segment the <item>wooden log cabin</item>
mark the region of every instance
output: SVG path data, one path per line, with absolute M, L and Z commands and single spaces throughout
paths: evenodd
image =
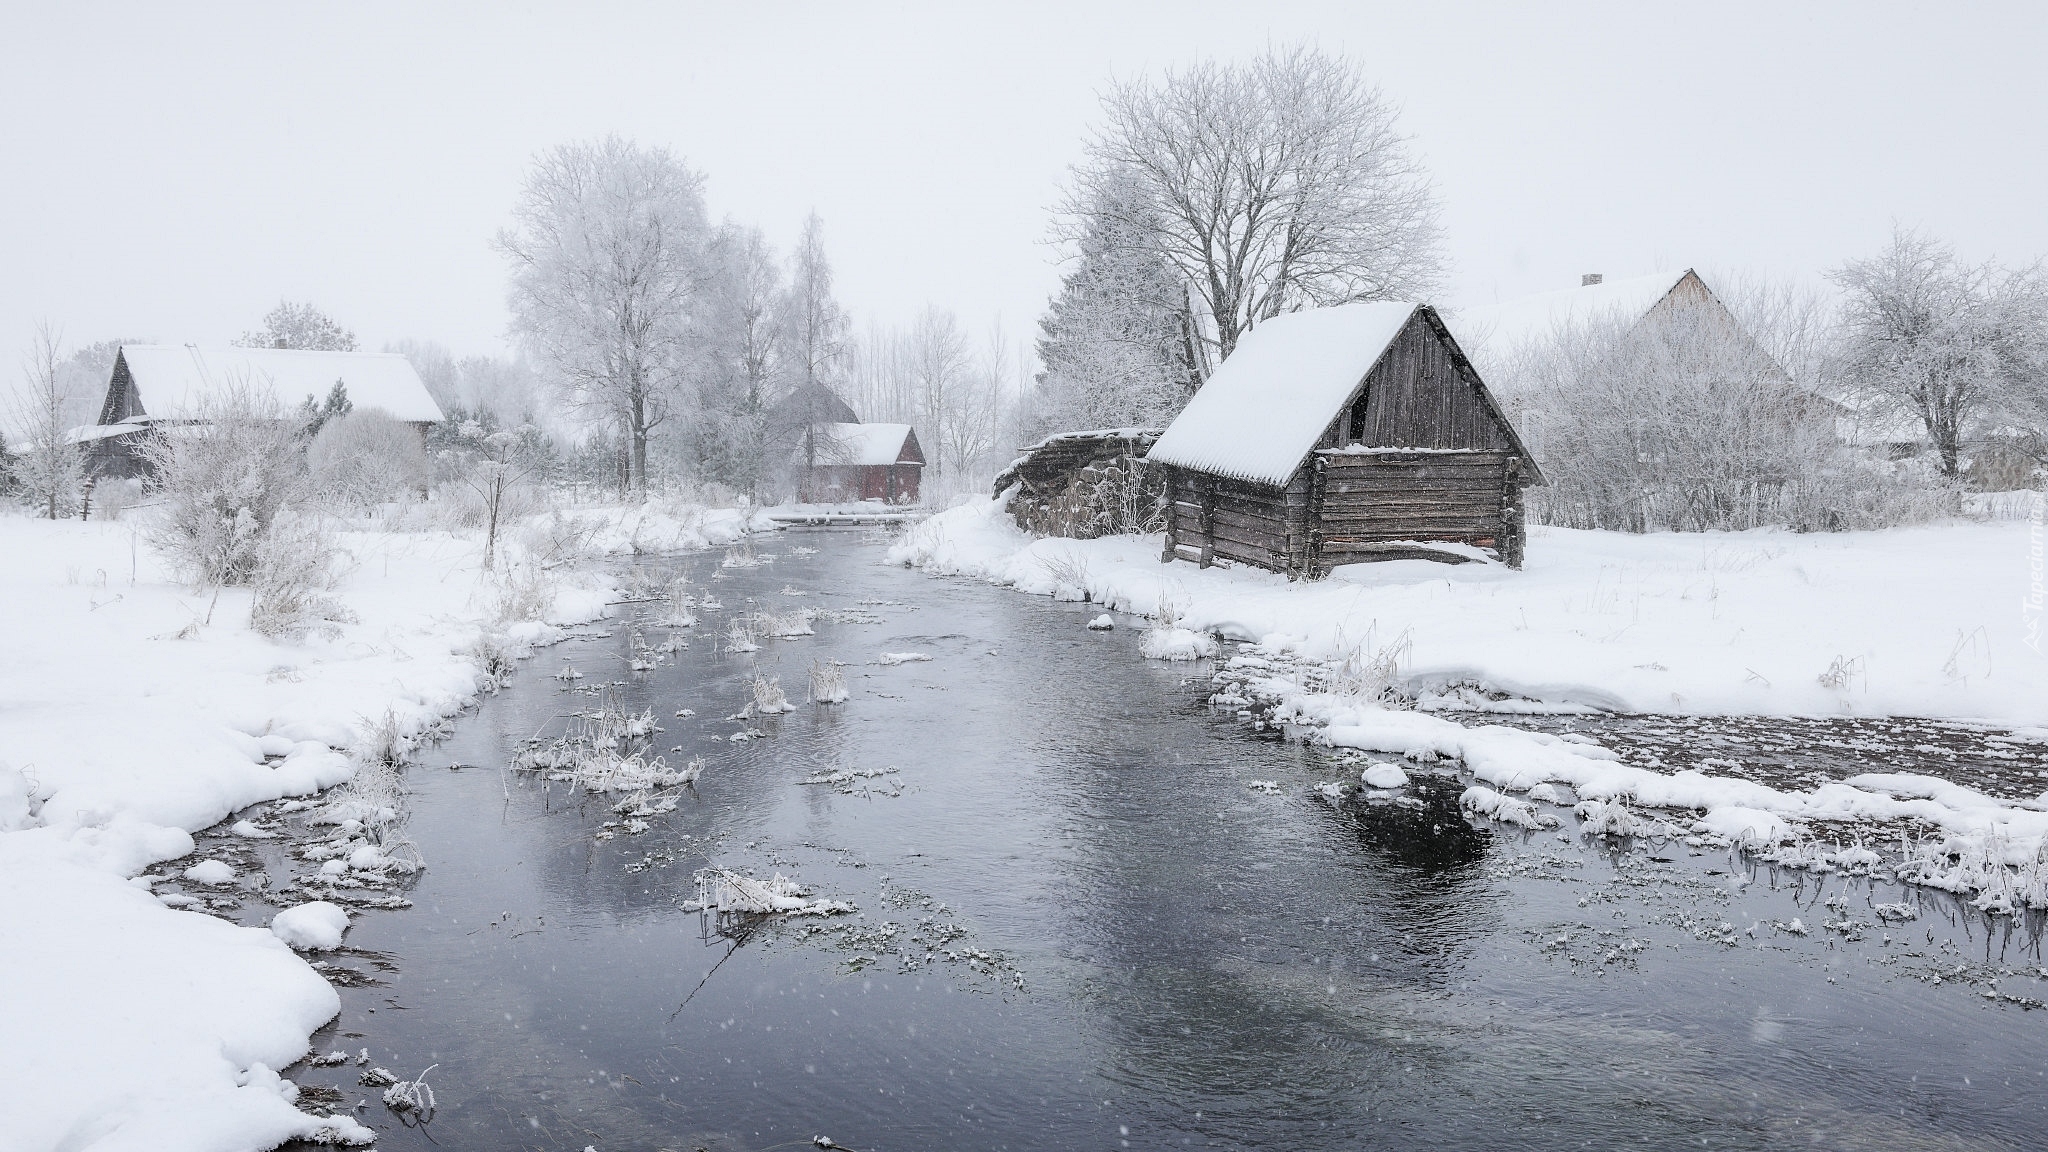
M 1148 453 L 1147 462 L 1165 467 L 1169 510 L 1162 561 L 1184 560 L 1207 566 L 1221 558 L 1302 578 L 1320 578 L 1341 565 L 1384 559 L 1497 560 L 1519 568 L 1524 544 L 1522 489 L 1544 481 L 1518 436 L 1433 307 L 1405 303 L 1360 303 L 1277 316 L 1247 334 Z

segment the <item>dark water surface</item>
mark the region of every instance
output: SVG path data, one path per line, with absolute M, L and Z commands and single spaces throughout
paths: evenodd
M 410 833 L 429 860 L 407 910 L 359 916 L 348 943 L 389 957 L 382 984 L 344 988 L 341 1020 L 314 1040 L 409 1076 L 430 1064 L 438 1108 L 427 1126 L 406 1126 L 349 1067 L 294 1069 L 300 1084 L 337 1086 L 389 1149 L 733 1150 L 804 1147 L 821 1134 L 851 1149 L 1388 1148 L 2039 1148 L 2048 1145 L 2044 1037 L 2038 937 L 1917 892 L 1750 867 L 1721 853 L 1592 847 L 1565 833 L 1474 826 L 1457 812 L 1458 780 L 1417 774 L 1412 806 L 1327 802 L 1310 785 L 1358 775 L 1317 750 L 1260 738 L 1204 707 L 1206 669 L 1141 661 L 1132 620 L 1107 635 L 1083 629 L 1096 610 L 883 567 L 871 537 L 795 531 L 758 546 L 773 562 L 722 570 L 717 555 L 644 562 L 658 574 L 680 569 L 724 604 L 685 633 L 691 646 L 650 673 L 627 672 L 633 606 L 598 637 L 543 653 L 413 770 Z M 599 839 L 612 802 L 502 771 L 528 736 L 593 703 L 604 680 L 628 707 L 655 711 L 668 761 L 705 756 L 703 781 L 643 834 Z M 680 908 L 709 864 L 799 879 L 817 895 L 858 904 L 859 916 L 769 923 L 739 945 Z M 799 701 L 811 661 L 846 660 L 850 702 L 751 721 L 766 737 L 729 743 L 753 673 L 778 674 Z M 716 640 L 733 614 L 807 606 L 838 615 L 749 656 L 720 654 Z M 797 782 L 833 770 L 897 769 L 836 787 Z M 1905 924 L 1871 912 L 1890 900 L 1917 907 Z M 883 652 L 926 652 L 931 661 L 878 666 Z M 586 678 L 551 679 L 566 657 Z

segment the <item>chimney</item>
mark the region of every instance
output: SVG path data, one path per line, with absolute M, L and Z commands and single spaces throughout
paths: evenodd
M 1581 287 L 1601 284 L 1603 280 L 1603 275 L 1598 273 L 1582 274 Z

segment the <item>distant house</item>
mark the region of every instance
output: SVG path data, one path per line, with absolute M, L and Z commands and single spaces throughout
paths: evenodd
M 1534 343 L 1556 337 L 1572 326 L 1614 321 L 1630 327 L 1654 316 L 1687 313 L 1711 315 L 1724 320 L 1732 331 L 1739 329 L 1736 319 L 1693 268 L 1608 281 L 1597 275 L 1584 276 L 1580 287 L 1535 294 L 1495 304 L 1462 308 L 1452 313 L 1472 358 L 1492 368 Z
M 1204 565 L 1224 558 L 1305 578 L 1321 577 L 1337 566 L 1374 559 L 1420 558 L 1456 561 L 1486 557 L 1520 566 L 1524 540 L 1522 488 L 1544 482 L 1518 435 L 1433 307 L 1406 303 L 1360 303 L 1277 316 L 1247 333 L 1146 455 L 1147 463 L 1165 468 L 1168 508 L 1164 560 L 1184 559 Z
M 356 410 L 379 409 L 423 433 L 444 416 L 408 359 L 399 354 L 258 348 L 125 344 L 118 350 L 97 426 L 79 431 L 78 439 L 89 444 L 87 462 L 94 475 L 133 476 L 146 470 L 138 450 L 144 434 L 155 428 L 201 423 L 209 409 L 239 389 L 274 399 L 282 410 L 295 415 L 307 399 L 320 403 L 339 382 Z
M 1837 435 L 1849 444 L 1890 444 L 1896 435 L 1897 422 L 1878 414 L 1868 414 L 1812 388 L 1811 382 L 1794 381 L 1784 367 L 1757 345 L 1738 319 L 1695 270 L 1687 269 L 1608 281 L 1597 275 L 1586 275 L 1580 287 L 1535 294 L 1492 305 L 1463 308 L 1452 314 L 1473 359 L 1497 378 L 1519 353 L 1578 327 L 1595 324 L 1617 324 L 1628 329 L 1684 318 L 1689 323 L 1702 323 L 1759 352 L 1781 379 L 1804 389 L 1813 417 L 1834 423 Z M 1538 448 L 1543 448 L 1542 430 L 1534 414 L 1525 414 Z
M 918 501 L 922 468 L 926 462 L 912 426 L 904 424 L 834 422 L 810 427 L 796 452 L 799 499 L 809 502 L 876 500 L 905 504 Z

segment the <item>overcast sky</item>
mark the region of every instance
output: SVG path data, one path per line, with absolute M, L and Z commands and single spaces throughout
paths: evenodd
M 670 148 L 707 175 L 713 213 L 759 224 L 785 248 L 808 210 L 822 214 L 843 300 L 861 320 L 900 321 L 937 302 L 979 329 L 999 315 L 1013 335 L 1027 335 L 1058 277 L 1046 214 L 1091 122 L 1104 81 L 1307 39 L 1348 55 L 1395 101 L 1440 194 L 1451 264 L 1445 303 L 1478 303 L 1575 284 L 1583 271 L 1614 277 L 1693 264 L 1807 277 L 1881 245 L 1895 219 L 1950 239 L 1968 256 L 2024 261 L 2048 252 L 2046 6 L 1731 5 L 1500 5 L 1332 4 L 686 5 L 61 4 L 0 0 L 0 354 L 19 352 L 39 318 L 60 326 L 71 344 L 112 337 L 220 343 L 251 327 L 281 297 L 316 301 L 374 348 L 404 336 L 438 340 L 460 353 L 505 350 L 504 263 L 491 248 L 533 153 L 560 142 L 614 132 Z

